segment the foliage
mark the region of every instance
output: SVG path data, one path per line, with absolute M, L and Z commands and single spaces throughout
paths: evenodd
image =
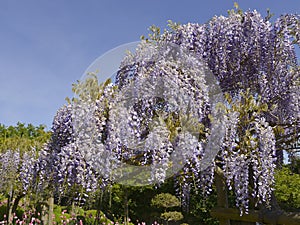
M 151 201 L 151 205 L 156 207 L 159 208 L 163 208 L 164 210 L 165 211 L 160 214 L 160 218 L 168 222 L 171 221 L 178 221 L 183 219 L 183 216 L 181 212 L 175 211 L 169 211 L 169 209 L 173 208 L 178 207 L 180 206 L 180 202 L 178 198 L 175 196 L 169 193 L 161 193 L 154 196 Z
M 296 173 L 300 174 L 300 155 L 295 154 L 291 155 L 291 153 L 289 156 L 290 164 L 289 166 L 293 173 Z M 300 142 L 300 139 L 299 140 Z
M 12 150 L 20 150 L 23 152 L 27 151 L 31 151 L 33 147 L 39 151 L 48 140 L 50 136 L 50 132 L 46 131 L 45 129 L 46 127 L 42 125 L 36 126 L 35 126 L 31 124 L 26 125 L 22 123 L 17 123 L 17 125 L 16 126 L 12 126 L 6 127 L 5 125 L 1 124 L 0 125 L 0 152 L 4 152 L 9 149 Z
M 199 224 L 214 225 L 218 225 L 219 223 L 216 219 L 211 217 L 209 212 L 212 208 L 216 207 L 217 203 L 217 194 L 214 187 L 210 195 L 207 196 L 206 194 L 199 191 L 194 188 L 193 187 L 190 191 L 189 205 L 188 203 L 184 209 L 184 217 L 188 224 Z
M 56 205 L 54 207 L 54 214 L 55 218 L 53 224 L 71 224 L 69 225 L 75 224 L 86 225 L 101 224 L 110 225 L 117 224 L 110 220 L 102 213 L 101 213 L 99 218 L 96 217 L 96 210 L 91 210 L 83 211 L 82 209 L 78 208 L 75 209 L 76 213 L 70 211 L 67 207 L 63 207 Z M 10 224 L 42 224 L 43 211 L 37 211 L 27 210 L 23 208 L 19 207 L 17 211 L 10 220 Z M 1 215 L 0 220 L 0 224 L 8 224 L 4 217 L 6 216 L 5 211 L 5 205 L 0 206 Z
M 157 208 L 162 208 L 166 209 L 180 206 L 180 202 L 178 198 L 175 196 L 169 193 L 162 193 L 157 195 L 151 200 L 151 204 L 154 206 L 159 207 Z
M 299 210 L 300 208 L 300 194 L 299 190 L 300 184 L 300 174 L 294 173 L 287 167 L 286 166 L 281 169 L 282 170 L 277 170 L 275 174 L 276 183 L 275 184 L 275 194 L 278 201 L 283 208 L 289 211 L 292 210 Z
M 169 212 L 165 212 L 161 214 L 161 218 L 165 220 L 166 221 L 178 221 L 183 219 L 183 216 L 181 212 L 173 211 L 167 211 Z
M 32 187 L 35 174 L 34 165 L 39 151 L 45 144 L 49 139 L 50 133 L 45 130 L 45 126 L 40 125 L 36 127 L 31 124 L 26 125 L 19 122 L 16 126 L 11 126 L 7 127 L 0 124 L 0 191 L 5 194 L 15 191 L 22 193 L 26 193 Z

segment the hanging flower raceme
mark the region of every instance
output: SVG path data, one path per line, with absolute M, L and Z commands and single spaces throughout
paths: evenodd
M 150 182 L 162 182 L 172 170 L 172 175 L 182 168 L 195 153 L 199 162 L 202 158 L 204 150 L 203 139 L 207 138 L 205 133 L 209 128 L 209 121 L 208 116 L 211 112 L 210 91 L 208 87 L 214 80 L 206 66 L 195 54 L 178 45 L 167 41 L 164 37 L 154 42 L 142 41 L 135 53 L 127 56 L 122 63 L 116 82 L 118 89 L 111 103 L 109 125 L 111 149 L 119 149 L 118 153 L 124 148 L 129 157 L 135 158 L 137 152 L 145 151 L 139 162 L 144 166 L 151 164 L 151 174 Z
M 248 121 L 246 126 L 255 127 L 257 131 L 248 133 L 237 133 L 241 128 L 241 122 L 238 113 L 231 112 L 225 118 L 227 129 L 227 133 L 225 137 L 222 156 L 225 164 L 224 171 L 227 177 L 229 187 L 233 187 L 237 196 L 237 205 L 243 210 L 247 210 L 248 200 L 252 194 L 259 201 L 268 202 L 272 188 L 275 159 L 275 142 L 278 150 L 289 149 L 294 144 L 293 140 L 297 140 L 300 128 L 299 121 L 300 110 L 299 105 L 300 86 L 299 85 L 300 75 L 295 53 L 294 44 L 299 44 L 299 15 L 283 15 L 272 25 L 268 19 L 262 17 L 256 10 L 242 13 L 231 11 L 227 17 L 221 16 L 214 18 L 204 25 L 192 24 L 178 25 L 167 35 L 169 40 L 182 46 L 198 55 L 199 60 L 206 62 L 209 68 L 216 77 L 224 93 L 229 93 L 234 99 L 239 99 L 241 92 L 249 92 L 262 103 L 266 103 L 264 111 L 254 120 Z M 257 137 L 251 143 L 257 147 L 251 147 L 247 153 L 241 151 L 242 139 L 248 136 Z M 249 167 L 256 171 L 254 179 L 249 173 Z M 263 136 L 268 136 L 268 141 L 264 144 Z M 252 193 L 247 189 L 251 189 L 255 186 Z M 268 149 L 262 146 L 268 145 Z M 267 171 L 261 172 L 262 168 Z
M 19 178 L 22 184 L 24 193 L 25 193 L 31 189 L 32 188 L 34 188 L 34 182 L 36 174 L 35 165 L 37 161 L 37 151 L 34 149 L 31 150 L 33 151 L 24 152 L 22 156 L 21 161 L 22 163 L 20 167 Z
M 229 189 L 233 189 L 236 196 L 236 205 L 241 208 L 241 212 L 248 212 L 249 202 L 249 198 L 254 198 L 254 202 L 257 204 L 265 203 L 269 204 L 271 198 L 272 188 L 274 184 L 274 173 L 276 158 L 275 143 L 275 137 L 273 129 L 263 116 L 267 109 L 267 105 L 260 103 L 259 98 L 256 99 L 248 93 L 241 93 L 239 99 L 234 100 L 228 97 L 229 100 L 226 118 L 227 131 L 225 137 L 223 148 L 221 153 L 223 166 L 223 171 L 226 178 Z
M 19 165 L 20 163 L 20 155 L 18 151 L 9 150 L 5 151 L 7 152 L 1 153 L 0 171 L 1 177 L 0 187 L 1 191 L 5 191 L 11 189 L 14 184 L 17 177 Z
M 96 76 L 88 76 L 84 82 L 79 83 L 75 92 L 78 96 L 72 103 L 72 121 L 74 132 L 73 138 L 75 138 L 79 152 L 83 155 L 86 162 L 101 174 L 103 178 L 116 182 L 126 179 L 132 179 L 131 174 L 141 169 L 140 175 L 145 173 L 144 182 L 148 184 L 154 182 L 163 182 L 167 176 L 172 175 L 185 164 L 185 161 L 198 151 L 203 151 L 203 148 L 199 148 L 200 140 L 198 136 L 200 131 L 204 131 L 205 127 L 201 122 L 207 119 L 210 110 L 205 65 L 194 56 L 177 45 L 163 41 L 152 43 L 144 41 L 139 45 L 136 53 L 125 58 L 118 73 L 116 85 L 112 85 L 107 82 L 98 88 Z M 196 154 L 201 157 L 202 152 Z
M 36 165 L 36 169 L 38 172 L 38 176 L 36 177 L 37 187 L 39 191 L 44 191 L 47 189 L 54 192 L 60 196 L 66 194 L 70 194 L 70 192 L 76 190 L 76 193 L 89 192 L 93 191 L 97 189 L 99 176 L 85 160 L 79 149 L 78 151 L 79 145 L 74 134 L 74 125 L 72 117 L 73 107 L 74 106 L 68 105 L 62 107 L 57 113 L 54 119 L 52 129 L 52 135 L 50 141 L 40 152 L 38 161 Z
M 33 180 L 35 173 L 34 167 L 36 160 L 36 153 L 34 149 L 31 151 L 22 152 L 18 149 L 16 150 L 8 150 L 0 154 L 0 189 L 3 193 L 15 191 L 23 194 L 28 193 L 29 189 L 33 187 Z
M 69 144 L 74 140 L 73 135 L 73 129 L 71 119 L 71 106 L 64 106 L 58 110 L 54 118 L 52 128 L 52 135 L 49 142 L 45 146 L 40 152 L 38 161 L 36 167 L 37 172 L 38 170 L 38 175 L 36 178 L 37 187 L 41 192 L 48 186 L 49 189 L 52 190 L 55 188 L 51 185 L 55 184 L 58 187 L 63 184 L 58 182 L 60 180 L 58 176 L 60 172 L 61 167 L 60 163 L 59 154 L 61 153 L 61 149 Z

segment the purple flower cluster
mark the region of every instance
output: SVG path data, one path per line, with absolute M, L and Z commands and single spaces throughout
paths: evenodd
M 11 194 L 12 196 L 12 192 L 18 192 L 19 194 L 23 194 L 27 193 L 32 186 L 35 174 L 34 166 L 36 161 L 36 153 L 34 149 L 32 151 L 24 152 L 18 149 L 19 150 L 8 150 L 0 154 L 0 160 L 1 158 L 0 167 L 0 191 Z
M 255 10 L 244 12 L 231 12 L 227 17 L 221 16 L 215 17 L 206 24 L 202 25 L 190 23 L 178 26 L 164 35 L 166 39 L 178 44 L 197 54 L 200 60 L 204 60 L 219 82 L 223 92 L 229 93 L 233 98 L 238 100 L 241 93 L 248 91 L 262 103 L 267 103 L 267 109 L 254 121 L 249 122 L 246 126 L 255 127 L 255 131 L 247 133 L 245 128 L 240 128 L 241 122 L 238 114 L 231 113 L 227 115 L 227 133 L 224 143 L 222 155 L 225 164 L 224 171 L 230 188 L 234 185 L 238 205 L 242 211 L 247 211 L 249 198 L 251 194 L 259 201 L 268 202 L 274 180 L 273 176 L 275 164 L 275 144 L 280 150 L 289 148 L 288 144 L 297 138 L 300 128 L 299 119 L 300 114 L 299 105 L 300 87 L 299 83 L 300 73 L 295 54 L 294 44 L 299 44 L 300 28 L 300 15 L 283 15 L 272 24 Z M 243 136 L 255 139 L 250 141 L 255 147 L 250 148 L 241 146 Z M 276 141 L 272 128 L 281 126 L 284 130 L 283 135 L 278 134 Z M 250 186 L 254 186 L 253 192 L 249 193 Z M 249 175 L 249 167 L 253 172 Z M 244 133 L 237 133 L 242 129 Z
M 37 184 L 40 190 L 41 191 L 49 190 L 59 195 L 64 195 L 75 196 L 73 200 L 81 201 L 82 199 L 75 198 L 77 196 L 86 196 L 86 193 L 93 191 L 98 187 L 98 175 L 85 160 L 81 153 L 78 149 L 78 145 L 74 135 L 72 117 L 72 109 L 71 104 L 67 106 L 63 106 L 57 113 L 54 119 L 52 129 L 52 135 L 50 141 L 40 153 L 37 164 L 38 178 Z

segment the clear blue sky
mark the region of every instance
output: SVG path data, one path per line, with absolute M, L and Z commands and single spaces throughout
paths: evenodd
M 20 1 L 12 0 L 0 0 L 0 123 L 7 125 L 14 125 L 18 122 L 31 123 L 35 125 L 45 124 L 49 129 L 56 111 L 65 101 L 66 96 L 72 97 L 71 84 L 80 79 L 86 68 L 99 56 L 118 45 L 139 40 L 139 36 L 148 34 L 148 27 L 153 24 L 164 28 L 169 20 L 182 23 L 193 22 L 204 23 L 215 15 L 226 15 L 228 9 L 232 9 L 234 1 L 228 0 L 123 0 L 68 0 L 24 0 Z M 300 13 L 300 0 L 239 0 L 238 3 L 243 10 L 256 9 L 265 15 L 266 9 L 270 8 L 277 18 L 282 13 Z

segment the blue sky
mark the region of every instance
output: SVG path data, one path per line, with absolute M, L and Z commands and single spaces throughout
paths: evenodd
M 148 35 L 148 27 L 154 24 L 160 27 L 165 27 L 168 19 L 182 23 L 193 22 L 204 23 L 215 15 L 226 15 L 228 9 L 232 9 L 234 1 L 228 0 L 153 0 L 149 1 L 139 0 L 111 0 L 107 1 L 97 0 L 48 0 L 25 0 L 21 1 L 11 0 L 0 0 L 0 123 L 7 125 L 14 125 L 18 122 L 31 123 L 35 125 L 45 124 L 49 130 L 56 110 L 65 103 L 65 97 L 72 97 L 71 84 L 79 80 L 89 65 L 98 57 L 118 45 L 139 40 L 140 35 Z M 284 13 L 300 13 L 300 0 L 288 0 L 284 1 L 276 0 L 239 0 L 238 3 L 243 10 L 256 9 L 264 15 L 268 7 L 277 16 Z

